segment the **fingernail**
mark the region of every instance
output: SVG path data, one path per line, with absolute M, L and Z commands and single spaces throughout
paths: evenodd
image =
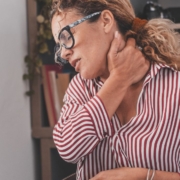
M 118 38 L 119 36 L 119 34 L 117 30 L 115 33 L 115 38 Z

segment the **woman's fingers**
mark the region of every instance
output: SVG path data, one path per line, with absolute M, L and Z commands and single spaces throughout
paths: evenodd
M 120 33 L 116 32 L 115 33 L 114 38 L 112 42 L 107 56 L 108 60 L 108 67 L 110 74 L 111 75 L 115 75 L 122 78 L 123 76 L 126 81 L 130 83 L 130 84 L 135 83 L 142 79 L 148 70 L 149 64 L 150 63 L 146 61 L 144 56 L 140 50 L 136 45 L 136 40 L 133 38 L 129 38 L 126 43 L 125 41 Z
M 110 49 L 108 55 L 113 56 L 117 56 L 118 52 L 122 50 L 125 44 L 124 42 L 123 44 L 123 39 L 121 34 L 117 31 L 116 31 L 114 35 L 113 41 L 112 41 Z
M 116 67 L 117 60 L 118 61 L 120 60 L 118 56 L 120 51 L 124 48 L 125 44 L 125 41 L 124 41 L 122 36 L 117 30 L 114 35 L 114 37 L 111 43 L 111 45 L 107 56 L 108 62 L 108 67 L 109 71 L 110 71 Z
M 127 42 L 126 43 L 126 47 L 131 46 L 135 48 L 136 48 L 136 42 L 134 38 L 128 38 Z

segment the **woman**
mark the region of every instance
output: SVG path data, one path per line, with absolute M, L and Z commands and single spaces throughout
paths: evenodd
M 179 88 L 180 74 L 178 71 L 180 67 L 179 63 L 180 51 L 178 39 L 178 35 L 170 29 L 170 21 L 164 20 L 152 20 L 148 22 L 136 18 L 132 7 L 129 0 L 60 0 L 53 4 L 52 17 L 52 31 L 56 44 L 55 60 L 62 64 L 68 62 L 72 65 L 79 74 L 73 78 L 67 90 L 64 100 L 65 103 L 61 111 L 60 118 L 54 129 L 53 136 L 56 146 L 62 158 L 69 162 L 77 163 L 77 179 L 115 179 L 124 180 L 141 179 L 176 180 L 180 179 L 178 172 L 180 172 L 179 124 L 179 96 L 180 92 Z M 147 60 L 142 57 L 141 50 Z

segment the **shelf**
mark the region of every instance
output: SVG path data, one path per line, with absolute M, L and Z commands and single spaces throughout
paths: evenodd
M 33 127 L 32 130 L 32 137 L 35 138 L 52 138 L 52 134 L 53 128 L 51 127 Z
M 76 166 L 75 164 L 71 164 L 66 162 L 60 157 L 52 139 L 41 139 L 41 155 L 42 173 L 42 180 L 53 180 L 62 179 L 76 172 Z
M 67 163 L 60 157 L 58 152 L 56 148 L 52 137 L 53 127 L 49 127 L 49 122 L 45 103 L 44 99 L 43 88 L 42 77 L 36 76 L 32 82 L 31 80 L 30 87 L 34 90 L 34 94 L 30 97 L 31 109 L 31 133 L 34 145 L 34 149 L 35 163 L 34 165 L 36 170 L 35 179 L 42 180 L 59 180 L 64 178 L 68 176 L 76 171 L 76 164 Z M 36 43 L 37 27 L 37 19 L 38 6 L 37 1 L 31 0 L 27 0 L 27 7 L 28 29 L 28 54 L 32 57 L 34 57 L 34 48 Z
M 55 148 L 55 146 L 52 140 L 50 139 L 41 139 L 41 156 L 42 172 L 42 180 L 49 180 L 53 178 L 51 178 L 52 176 L 51 167 L 51 163 L 50 150 L 51 148 Z

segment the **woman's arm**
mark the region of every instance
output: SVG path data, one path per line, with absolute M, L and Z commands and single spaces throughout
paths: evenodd
M 68 162 L 77 163 L 79 159 L 85 156 L 91 152 L 97 145 L 97 144 L 107 136 L 113 136 L 114 132 L 111 122 L 106 111 L 106 109 L 101 100 L 98 96 L 94 96 L 88 101 L 86 96 L 85 91 L 90 90 L 84 86 L 84 82 L 79 74 L 73 78 L 68 88 L 65 98 L 66 100 L 61 112 L 59 120 L 54 129 L 53 134 L 53 138 L 58 151 L 61 157 Z
M 149 61 L 145 60 L 144 55 L 143 57 L 142 52 L 137 49 L 135 39 L 131 38 L 127 42 L 125 46 L 124 41 L 120 34 L 116 32 L 114 39 L 112 42 L 111 48 L 108 55 L 108 66 L 110 74 L 108 78 L 105 82 L 103 88 L 98 93 L 98 95 L 104 104 L 104 106 L 105 106 L 110 119 L 113 115 L 120 104 L 125 94 L 128 87 L 133 84 L 139 81 L 144 77 L 148 70 L 150 65 Z
M 79 79 L 75 79 L 71 84 L 68 90 L 67 102 L 63 107 L 60 118 L 57 124 L 54 129 L 53 134 L 54 141 L 57 148 L 62 158 L 69 162 L 73 162 L 75 163 L 82 157 L 90 153 L 105 136 L 112 136 L 114 132 L 110 120 L 112 116 L 121 102 L 124 96 L 129 85 L 142 78 L 147 71 L 148 67 L 143 56 L 141 52 L 135 48 L 135 41 L 130 39 L 124 49 L 120 52 L 116 51 L 120 48 L 121 50 L 123 45 L 119 43 L 122 41 L 120 36 L 116 36 L 113 41 L 108 57 L 109 60 L 108 63 L 110 74 L 109 78 L 105 82 L 103 86 L 99 92 L 86 103 L 82 101 L 84 92 L 82 81 Z
M 151 171 L 148 173 L 148 169 L 144 168 L 128 168 L 124 167 L 126 168 L 121 168 L 105 171 L 102 172 L 96 175 L 95 177 L 91 178 L 91 180 L 180 180 L 180 176 L 178 173 L 170 172 L 160 171 L 156 170 L 153 174 L 153 170 L 149 170 Z
M 61 113 L 60 118 L 54 129 L 53 134 L 53 138 L 58 151 L 61 157 L 66 161 L 74 163 L 78 162 L 80 158 L 90 153 L 105 136 L 108 135 L 110 136 L 113 135 L 113 130 L 111 127 L 111 123 L 103 105 L 100 99 L 96 95 L 92 98 L 86 103 L 82 104 L 79 99 L 75 99 L 79 92 L 80 96 L 81 94 L 81 98 L 83 98 L 84 90 L 81 85 L 75 86 L 77 93 L 70 91 L 74 83 L 74 78 L 71 84 L 66 95 L 66 102 L 62 109 Z M 71 97 L 68 93 L 72 92 Z M 77 76 L 75 79 L 79 78 Z M 75 96 L 72 98 L 73 94 Z

